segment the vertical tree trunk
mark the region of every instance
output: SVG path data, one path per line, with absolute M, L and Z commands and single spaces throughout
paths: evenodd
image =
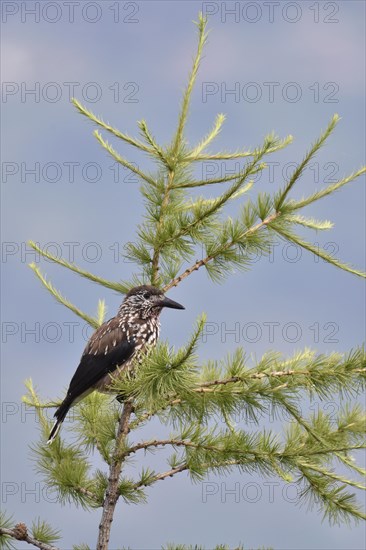
M 118 492 L 119 478 L 121 472 L 123 460 L 120 456 L 120 448 L 122 442 L 128 433 L 129 429 L 129 422 L 133 409 L 132 401 L 126 401 L 124 405 L 118 429 L 114 454 L 110 467 L 110 472 L 106 494 L 103 506 L 103 511 L 101 521 L 99 527 L 99 533 L 97 545 L 97 550 L 108 550 L 111 528 L 115 509 L 119 496 Z

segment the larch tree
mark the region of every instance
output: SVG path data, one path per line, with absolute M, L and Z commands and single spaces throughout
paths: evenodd
M 45 445 L 51 425 L 45 409 L 59 405 L 42 400 L 28 379 L 24 402 L 36 409 L 40 422 L 40 439 L 32 448 L 38 469 L 48 488 L 56 490 L 60 504 L 70 502 L 86 510 L 101 508 L 101 518 L 96 546 L 98 550 L 107 550 L 117 508 L 146 501 L 149 488 L 165 479 L 187 471 L 193 481 L 202 480 L 210 473 L 226 473 L 236 469 L 247 475 L 277 476 L 286 482 L 295 481 L 301 485 L 300 501 L 316 505 L 331 522 L 339 523 L 366 518 L 355 498 L 354 489 L 365 489 L 361 477 L 366 473 L 351 455 L 365 446 L 365 414 L 355 398 L 364 390 L 366 368 L 365 353 L 361 347 L 345 353 L 318 354 L 308 349 L 288 357 L 271 351 L 255 362 L 246 357 L 242 348 L 224 358 L 201 363 L 196 354 L 206 317 L 201 314 L 186 345 L 176 350 L 163 341 L 150 351 L 132 375 L 114 381 L 112 390 L 126 397 L 122 405 L 112 396 L 94 392 L 74 408 L 74 420 L 51 445 Z M 291 136 L 280 139 L 272 134 L 266 136 L 262 144 L 250 150 L 210 153 L 209 148 L 223 126 L 225 115 L 218 114 L 212 128 L 197 145 L 190 145 L 184 137 L 191 97 L 207 36 L 205 19 L 200 14 L 198 22 L 198 45 L 182 102 L 175 134 L 167 146 L 159 145 L 144 119 L 139 122 L 139 138 L 131 137 L 105 122 L 74 99 L 73 103 L 78 111 L 97 126 L 94 135 L 107 154 L 138 177 L 146 214 L 137 228 L 135 241 L 126 244 L 126 257 L 136 265 L 134 280 L 116 282 L 99 277 L 47 252 L 31 241 L 31 246 L 44 257 L 98 285 L 125 294 L 135 285 L 150 284 L 166 291 L 181 284 L 189 284 L 189 277 L 203 269 L 211 280 L 221 284 L 233 271 L 250 269 L 258 255 L 268 254 L 278 238 L 293 243 L 340 269 L 362 278 L 366 275 L 298 235 L 298 226 L 318 231 L 331 229 L 333 223 L 302 216 L 303 209 L 332 194 L 365 173 L 365 167 L 299 200 L 291 199 L 291 192 L 298 183 L 305 169 L 333 131 L 340 117 L 335 115 L 289 177 L 273 194 L 259 193 L 254 201 L 247 197 L 255 176 L 266 168 L 266 158 L 290 144 Z M 36 520 L 31 527 L 2 514 L 0 525 L 0 548 L 9 548 L 14 540 L 24 541 L 43 550 L 53 550 L 61 535 L 45 521 Z M 55 299 L 97 329 L 104 320 L 105 302 L 99 301 L 96 317 L 89 315 L 71 303 L 47 280 L 38 266 L 31 264 L 33 272 Z M 236 160 L 242 163 L 240 172 L 211 179 L 194 179 L 194 168 L 202 161 Z M 155 164 L 156 170 L 148 174 L 129 161 L 106 140 L 107 133 L 121 143 L 144 152 Z M 343 405 L 336 418 L 321 410 L 306 417 L 301 411 L 302 401 L 315 396 L 319 399 L 340 398 Z M 260 425 L 261 414 L 270 409 L 285 412 L 292 420 L 280 435 Z M 171 448 L 169 460 L 164 456 L 159 471 L 139 467 L 138 457 L 141 452 Z M 145 434 L 151 420 L 160 422 L 162 437 L 140 440 L 138 429 L 145 425 Z M 231 421 L 238 412 L 259 423 L 255 430 L 241 429 Z M 225 207 L 233 201 L 240 203 L 240 213 L 234 220 L 225 213 Z M 125 466 L 132 455 L 137 459 L 134 478 L 125 474 Z M 210 198 L 197 195 L 202 187 L 207 190 L 221 188 L 221 195 Z M 105 467 L 97 470 L 92 463 L 96 455 Z M 123 546 L 124 533 L 118 533 L 119 543 Z M 72 432 L 71 442 L 63 436 Z M 345 465 L 350 475 L 342 474 Z

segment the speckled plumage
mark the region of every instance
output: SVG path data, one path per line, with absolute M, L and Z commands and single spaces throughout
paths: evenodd
M 66 397 L 55 413 L 56 421 L 51 431 L 48 442 L 52 442 L 56 435 L 70 407 L 95 390 L 106 392 L 116 372 L 121 373 L 132 370 L 136 365 L 148 348 L 155 345 L 159 336 L 160 328 L 159 316 L 163 307 L 168 307 L 178 309 L 185 309 L 181 305 L 165 297 L 161 291 L 151 286 L 144 285 L 132 289 L 126 296 L 116 316 L 101 325 L 92 335 L 83 353 L 78 367 L 70 383 Z

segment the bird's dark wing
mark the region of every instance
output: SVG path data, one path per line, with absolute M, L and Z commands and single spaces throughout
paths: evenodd
M 118 319 L 114 318 L 103 324 L 92 336 L 86 347 L 82 356 L 78 367 L 70 383 L 66 398 L 71 403 L 85 392 L 90 389 L 107 374 L 113 372 L 118 366 L 122 366 L 133 354 L 135 347 L 135 343 L 133 339 L 128 339 L 126 333 L 120 328 Z

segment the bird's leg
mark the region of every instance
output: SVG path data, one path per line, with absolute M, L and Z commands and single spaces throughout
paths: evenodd
M 125 394 L 121 393 L 116 396 L 116 400 L 121 404 L 125 404 L 124 403 L 129 400 L 127 396 Z M 134 405 L 131 405 L 131 413 L 134 413 L 135 409 Z

